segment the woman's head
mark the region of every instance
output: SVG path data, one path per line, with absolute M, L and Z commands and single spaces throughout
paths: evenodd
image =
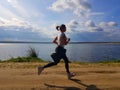
M 65 32 L 66 31 L 66 27 L 63 23 L 61 26 L 56 26 L 56 28 L 59 32 L 60 29 L 61 32 Z

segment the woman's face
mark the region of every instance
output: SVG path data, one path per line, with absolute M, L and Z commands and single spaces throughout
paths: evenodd
M 66 27 L 64 26 L 65 27 L 61 27 L 61 31 L 64 32 L 66 31 Z

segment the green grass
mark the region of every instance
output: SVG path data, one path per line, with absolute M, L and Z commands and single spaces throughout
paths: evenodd
M 100 63 L 120 63 L 120 60 L 102 60 L 104 61 L 100 61 Z
M 38 58 L 39 52 L 35 50 L 37 49 L 30 47 L 29 48 L 27 57 L 28 56 L 29 57 Z
M 13 57 L 7 60 L 2 61 L 1 59 L 0 62 L 45 62 L 45 61 L 38 57 L 38 53 L 35 49 L 35 48 L 30 47 L 28 51 L 27 52 L 27 56 L 23 57 L 21 57 L 13 58 Z
M 45 61 L 40 58 L 30 57 L 18 57 L 16 58 L 11 58 L 7 60 L 1 62 L 43 62 Z

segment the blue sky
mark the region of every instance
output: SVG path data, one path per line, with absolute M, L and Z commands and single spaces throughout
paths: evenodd
M 64 24 L 67 26 L 67 30 L 66 35 L 71 38 L 71 41 L 84 42 L 120 42 L 120 12 L 120 8 L 119 6 L 120 0 L 0 0 L 0 41 L 52 41 L 52 40 L 58 33 L 59 32 L 55 29 L 56 25 L 59 25 Z

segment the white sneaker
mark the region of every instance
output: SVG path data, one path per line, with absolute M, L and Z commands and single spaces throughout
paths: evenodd
M 69 73 L 67 74 L 68 76 L 69 81 L 71 78 L 75 76 L 75 74 L 73 73 Z
M 39 66 L 38 69 L 38 74 L 39 76 L 44 69 L 43 67 Z

